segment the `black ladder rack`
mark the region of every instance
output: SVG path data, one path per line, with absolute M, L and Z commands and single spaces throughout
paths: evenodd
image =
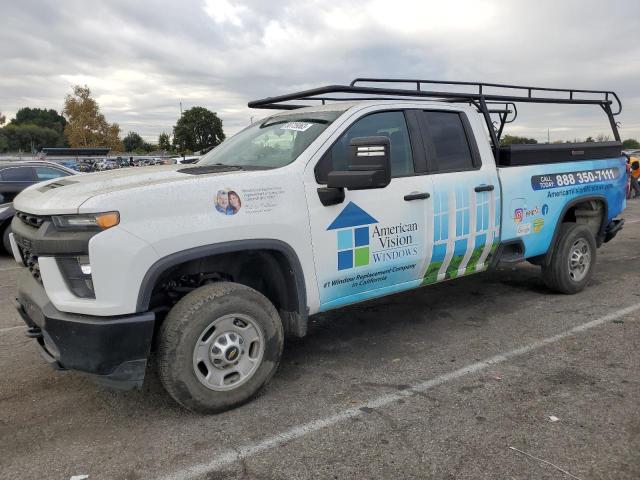
M 499 140 L 505 124 L 513 121 L 517 115 L 516 103 L 592 105 L 600 106 L 608 117 L 616 141 L 621 141 L 614 117 L 622 112 L 622 103 L 615 92 L 603 90 L 569 89 L 475 82 L 427 80 L 419 79 L 375 78 L 356 78 L 348 85 L 331 85 L 252 101 L 247 104 L 250 108 L 290 110 L 311 106 L 287 103 L 293 101 L 319 101 L 323 104 L 335 101 L 386 100 L 432 100 L 454 103 L 467 103 L 475 105 L 484 118 L 491 135 L 496 161 L 499 155 Z M 473 90 L 467 92 L 423 89 L 434 85 L 444 87 L 469 88 Z M 404 84 L 406 88 L 384 87 L 379 84 Z M 496 128 L 490 114 L 498 114 L 500 123 Z M 345 96 L 336 97 L 331 94 L 340 94 Z M 611 109 L 615 104 L 615 111 Z

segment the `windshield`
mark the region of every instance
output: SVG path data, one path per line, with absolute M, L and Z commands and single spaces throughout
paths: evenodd
M 217 165 L 265 168 L 276 168 L 291 164 L 343 111 L 320 111 L 270 117 L 247 128 L 230 138 L 204 156 L 197 164 L 202 165 Z

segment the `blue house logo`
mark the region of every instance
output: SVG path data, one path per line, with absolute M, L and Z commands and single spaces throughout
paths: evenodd
M 326 230 L 337 230 L 337 266 L 338 270 L 343 270 L 368 265 L 370 261 L 370 250 L 369 245 L 370 237 L 369 226 L 379 222 L 353 202 L 349 202 L 342 211 L 329 226 Z

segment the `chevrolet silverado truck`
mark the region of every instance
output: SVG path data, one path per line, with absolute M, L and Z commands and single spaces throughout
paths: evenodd
M 218 412 L 244 403 L 258 393 L 277 370 L 286 336 L 305 336 L 309 315 L 526 260 L 539 266 L 548 289 L 571 295 L 584 289 L 593 274 L 598 248 L 615 236 L 624 223 L 618 217 L 625 208 L 625 162 L 614 116 L 622 109 L 615 92 L 551 89 L 507 85 L 421 80 L 357 79 L 348 85 L 333 85 L 250 102 L 249 107 L 281 110 L 241 131 L 204 156 L 197 164 L 118 170 L 57 179 L 28 188 L 17 197 L 10 241 L 16 261 L 25 266 L 17 285 L 17 308 L 44 358 L 54 368 L 80 371 L 116 388 L 141 387 L 151 351 L 155 352 L 159 377 L 167 392 L 184 407 L 202 413 Z M 574 104 L 601 108 L 610 121 L 615 142 L 500 146 L 503 127 L 517 116 L 517 103 Z

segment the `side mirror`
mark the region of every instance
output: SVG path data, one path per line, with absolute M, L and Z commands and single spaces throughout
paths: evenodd
M 347 170 L 343 171 L 335 171 L 328 173 L 327 188 L 346 188 L 352 190 L 379 188 L 384 188 L 391 182 L 390 148 L 389 137 L 383 136 L 353 138 L 349 144 L 349 158 Z

